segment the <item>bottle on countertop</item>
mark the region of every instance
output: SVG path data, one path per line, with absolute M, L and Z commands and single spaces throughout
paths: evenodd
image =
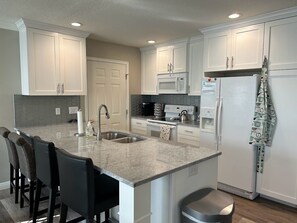
M 88 121 L 86 128 L 86 136 L 88 137 L 93 136 L 93 127 L 91 123 L 91 121 Z

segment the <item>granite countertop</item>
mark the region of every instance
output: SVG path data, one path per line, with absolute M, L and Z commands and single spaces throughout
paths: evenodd
M 202 147 L 195 147 L 168 141 L 163 141 L 157 138 L 144 137 L 147 140 L 131 143 L 118 143 L 108 140 L 96 141 L 96 137 L 77 137 L 73 135 L 77 132 L 77 124 L 61 124 L 56 125 L 37 127 L 22 127 L 14 129 L 22 131 L 31 136 L 39 136 L 45 140 L 54 142 L 56 147 L 64 149 L 73 154 L 92 158 L 95 167 L 104 173 L 132 187 L 135 187 L 158 178 L 203 161 L 218 156 L 221 152 Z

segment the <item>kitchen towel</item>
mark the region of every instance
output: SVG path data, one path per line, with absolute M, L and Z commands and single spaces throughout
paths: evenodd
M 272 142 L 273 134 L 277 123 L 277 119 L 274 107 L 270 96 L 270 92 L 268 82 L 268 62 L 266 56 L 263 62 L 261 74 L 261 79 L 256 100 L 255 110 L 251 133 L 250 135 L 250 139 L 249 143 L 255 145 L 257 148 L 257 162 L 256 166 L 257 172 L 263 173 L 264 162 L 265 146 L 271 146 Z
M 168 140 L 167 141 L 170 139 L 171 127 L 172 126 L 166 125 L 161 125 L 160 128 L 160 138 L 164 140 Z

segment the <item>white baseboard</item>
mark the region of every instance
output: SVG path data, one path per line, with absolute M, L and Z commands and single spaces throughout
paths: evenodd
M 8 181 L 0 183 L 0 190 L 2 190 L 10 188 L 10 181 Z

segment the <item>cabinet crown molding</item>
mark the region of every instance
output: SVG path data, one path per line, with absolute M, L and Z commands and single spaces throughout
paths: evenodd
M 21 18 L 21 19 L 16 22 L 16 25 L 19 31 L 25 30 L 27 28 L 33 28 L 42 30 L 51 31 L 67 35 L 70 35 L 78 37 L 87 38 L 90 34 L 90 33 L 82 31 L 75 30 L 70 28 L 67 28 L 55 25 L 44 23 L 28 19 Z
M 297 7 L 291 7 L 293 8 L 284 9 L 272 12 L 257 16 L 245 19 L 235 23 L 227 23 L 204 28 L 203 29 L 199 29 L 200 32 L 204 34 L 207 33 L 216 32 L 220 30 L 222 30 L 238 28 L 251 25 L 268 22 L 289 17 L 297 16 Z

